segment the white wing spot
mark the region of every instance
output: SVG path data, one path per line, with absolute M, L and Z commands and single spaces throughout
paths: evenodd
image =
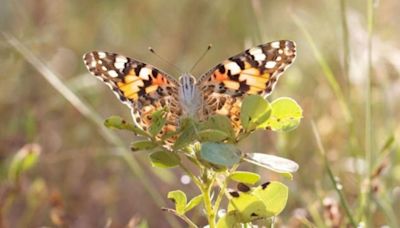
M 114 64 L 115 68 L 120 69 L 124 69 L 125 65 L 126 62 L 120 62 L 118 61 L 117 63 L 117 60 Z
M 100 68 L 104 71 L 107 71 L 107 68 L 104 66 L 103 66 Z
M 276 42 L 273 42 L 270 44 L 272 48 L 280 48 L 280 42 L 278 41 L 274 41 Z
M 279 49 L 278 52 L 279 54 L 283 54 L 283 50 L 281 49 Z
M 266 55 L 262 53 L 255 55 L 253 55 L 255 60 L 258 61 L 264 61 L 266 59 Z
M 266 61 L 265 67 L 267 68 L 271 68 L 275 67 L 277 63 L 274 61 L 268 61 L 267 63 Z
M 256 56 L 254 55 L 262 54 L 262 49 L 258 47 L 253 47 L 255 48 L 251 48 L 249 51 L 250 54 Z
M 232 75 L 240 73 L 241 70 L 239 65 L 237 63 L 229 61 L 225 66 L 225 68 L 226 68 L 231 71 L 231 73 Z
M 106 57 L 106 53 L 104 52 L 97 52 L 100 59 L 101 58 L 105 58 Z
M 126 57 L 119 55 L 118 55 L 115 60 L 117 62 L 121 62 L 126 63 L 128 61 Z
M 96 67 L 96 61 L 91 61 L 89 66 L 92 68 Z
M 97 60 L 97 64 L 100 65 L 102 65 L 103 61 L 102 63 L 102 60 Z
M 118 73 L 114 70 L 109 70 L 108 72 L 109 76 L 114 77 L 118 77 Z
M 282 57 L 281 56 L 277 56 L 276 59 L 276 61 L 281 61 L 282 59 Z
M 151 73 L 151 69 L 147 67 L 144 67 L 140 70 L 139 75 L 142 79 L 148 80 L 149 78 L 149 74 Z

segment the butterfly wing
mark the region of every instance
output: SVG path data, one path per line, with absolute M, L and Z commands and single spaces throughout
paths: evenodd
M 92 74 L 107 84 L 120 100 L 131 108 L 133 119 L 137 126 L 147 131 L 152 122 L 151 117 L 152 113 L 163 108 L 167 108 L 166 121 L 165 127 L 160 133 L 159 137 L 169 131 L 175 131 L 181 111 L 177 96 L 178 92 L 178 82 L 171 77 L 150 65 L 118 54 L 98 51 L 94 51 L 84 55 L 83 58 L 87 68 Z
M 199 79 L 198 86 L 203 95 L 203 106 L 201 112 L 202 120 L 211 115 L 218 114 L 228 116 L 231 120 L 237 135 L 242 129 L 239 118 L 242 101 L 246 94 L 258 94 L 265 97 L 269 95 L 273 89 L 279 77 L 291 64 L 294 60 L 296 55 L 296 47 L 294 41 L 280 40 L 257 46 L 247 50 L 224 61 L 213 68 Z

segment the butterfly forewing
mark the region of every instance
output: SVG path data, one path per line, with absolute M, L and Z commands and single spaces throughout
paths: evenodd
M 219 114 L 228 116 L 231 120 L 237 134 L 242 128 L 239 118 L 240 114 L 240 109 L 244 96 L 248 94 L 258 94 L 265 97 L 270 94 L 279 77 L 291 64 L 294 60 L 296 55 L 296 49 L 294 41 L 282 40 L 272 42 L 254 47 L 245 51 L 226 60 L 216 66 L 199 79 L 198 86 L 203 96 L 203 106 L 201 112 L 202 119 L 206 119 L 209 115 Z
M 147 64 L 118 54 L 98 51 L 86 53 L 83 57 L 85 63 L 89 71 L 98 78 L 105 82 L 123 103 L 127 104 L 131 108 L 134 121 L 140 127 L 147 131 L 152 122 L 151 117 L 152 113 L 165 107 L 167 111 L 166 119 L 167 119 L 165 127 L 160 133 L 159 138 L 167 132 L 176 130 L 178 120 L 181 113 L 181 109 L 178 100 L 178 84 L 176 80 L 152 66 Z

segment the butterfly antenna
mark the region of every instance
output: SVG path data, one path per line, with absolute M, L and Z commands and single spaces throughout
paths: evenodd
M 198 59 L 192 67 L 189 72 L 192 72 L 199 63 L 205 56 L 212 47 L 212 44 L 209 44 L 207 48 L 203 53 Z
M 171 66 L 181 74 L 182 73 L 184 72 L 178 67 L 174 64 L 173 64 L 158 54 L 156 52 L 152 47 L 148 47 L 148 50 L 155 55 L 165 63 L 170 66 Z

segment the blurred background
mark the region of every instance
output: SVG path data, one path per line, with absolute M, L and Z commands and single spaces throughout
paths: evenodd
M 174 227 L 185 226 L 181 222 L 159 208 L 174 206 L 165 199 L 168 191 L 184 188 L 190 198 L 198 194 L 192 183 L 186 184 L 179 169 L 164 170 L 152 168 L 145 152 L 129 152 L 129 144 L 135 139 L 131 134 L 102 128 L 102 121 L 111 115 L 118 115 L 130 120 L 129 109 L 120 102 L 106 86 L 87 72 L 81 57 L 86 52 L 96 50 L 117 52 L 152 64 L 177 77 L 178 73 L 148 51 L 150 45 L 163 57 L 184 70 L 189 70 L 210 42 L 213 47 L 192 73 L 197 77 L 224 59 L 252 46 L 280 39 L 296 40 L 298 51 L 297 59 L 280 80 L 269 100 L 283 96 L 293 97 L 304 108 L 304 118 L 299 128 L 289 133 L 259 132 L 240 144 L 243 151 L 275 154 L 296 161 L 301 166 L 292 181 L 249 165 L 243 165 L 239 169 L 260 172 L 263 181 L 280 180 L 290 187 L 288 205 L 277 220 L 277 226 L 296 227 L 344 227 L 350 220 L 346 208 L 356 222 L 361 221 L 372 227 L 395 227 L 399 225 L 400 195 L 399 111 L 400 83 L 400 25 L 399 20 L 400 0 L 375 1 L 322 1 L 202 0 L 98 1 L 24 0 L 18 1 L 0 0 L 0 117 L 2 122 L 0 131 L 0 227 Z M 201 210 L 190 212 L 197 224 L 206 225 Z M 330 175 L 336 176 L 334 185 Z

